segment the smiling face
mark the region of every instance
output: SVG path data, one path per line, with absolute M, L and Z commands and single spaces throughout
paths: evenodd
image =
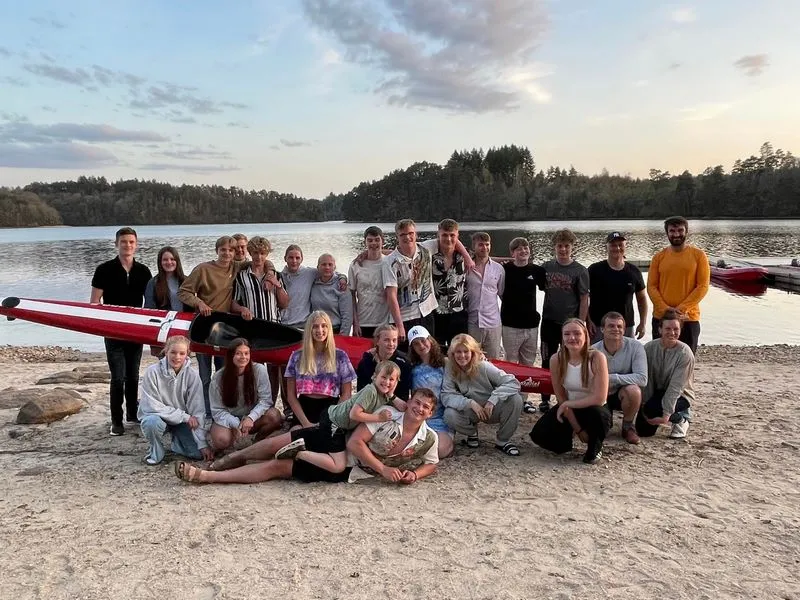
M 394 354 L 398 345 L 398 334 L 396 330 L 389 329 L 381 332 L 376 342 L 377 353 L 379 360 L 389 360 Z
M 587 339 L 585 329 L 578 322 L 569 322 L 562 327 L 562 343 L 564 347 L 571 351 L 580 352 L 587 343 Z
M 393 369 L 384 369 L 383 371 L 375 375 L 374 382 L 373 382 L 377 390 L 382 394 L 388 396 L 394 393 L 399 380 L 399 375 L 397 371 Z
M 511 254 L 515 264 L 522 266 L 528 264 L 530 257 L 530 247 L 526 245 L 518 245 L 511 253 Z
M 669 225 L 667 229 L 667 236 L 671 246 L 679 248 L 685 244 L 687 235 L 687 228 L 683 225 Z
M 312 339 L 315 343 L 323 344 L 327 340 L 329 333 L 329 326 L 327 322 L 323 319 L 317 319 L 313 322 L 311 331 Z
M 411 343 L 411 345 L 418 356 L 426 363 L 430 354 L 431 348 L 431 343 L 429 338 L 423 337 L 419 337 L 414 339 Z
M 130 234 L 119 235 L 119 239 L 115 243 L 118 252 L 119 258 L 132 258 L 137 248 L 138 244 L 137 236 Z
M 668 319 L 661 322 L 661 339 L 663 347 L 670 348 L 676 346 L 679 340 L 681 325 L 680 321 L 677 319 Z
M 235 252 L 235 244 L 222 244 L 217 250 L 217 261 L 220 266 L 226 267 L 230 265 L 234 258 Z
M 288 271 L 292 273 L 296 273 L 299 269 L 302 264 L 303 260 L 303 256 L 301 251 L 297 250 L 291 250 L 286 253 L 285 257 L 285 261 L 287 266 Z
M 614 241 L 607 243 L 607 255 L 609 259 L 624 259 L 626 248 L 626 240 L 614 240 Z
M 454 251 L 456 243 L 458 239 L 458 230 L 447 231 L 439 229 L 437 235 L 437 239 L 440 251 L 447 253 Z
M 365 238 L 365 246 L 368 251 L 374 252 L 382 250 L 383 246 L 383 239 L 381 236 L 373 235 L 367 235 Z
M 184 365 L 188 352 L 188 346 L 183 343 L 173 343 L 167 351 L 166 355 L 169 366 L 177 373 Z
M 233 357 L 233 362 L 234 366 L 236 366 L 240 373 L 243 372 L 246 367 L 250 361 L 250 348 L 245 345 L 241 345 L 236 348 Z
M 164 251 L 161 257 L 161 266 L 162 270 L 166 273 L 175 273 L 177 266 L 177 262 L 174 255 L 168 251 Z
M 488 240 L 483 240 L 479 239 L 473 241 L 473 249 L 476 259 L 484 261 L 488 259 L 490 255 L 491 247 L 491 242 Z
M 403 253 L 410 256 L 414 254 L 416 242 L 416 228 L 413 226 L 407 226 L 397 231 L 398 246 Z
M 234 259 L 238 261 L 244 261 L 247 256 L 247 246 L 248 240 L 245 238 L 241 238 L 243 239 L 236 240 L 235 251 Z
M 566 242 L 560 242 L 554 245 L 555 254 L 556 258 L 559 263 L 568 263 L 572 261 L 573 244 Z
M 462 369 L 466 369 L 469 365 L 472 359 L 472 351 L 462 344 L 461 344 L 453 349 L 453 358 L 457 366 Z
M 623 338 L 626 325 L 624 319 L 607 318 L 602 329 L 604 340 L 611 341 L 619 341 Z
M 408 402 L 404 419 L 415 423 L 425 421 L 431 417 L 435 408 L 435 404 L 432 399 L 418 392 L 414 394 Z

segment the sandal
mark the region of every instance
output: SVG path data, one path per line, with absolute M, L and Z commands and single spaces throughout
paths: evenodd
M 195 483 L 200 483 L 200 474 L 202 471 L 200 468 L 195 466 L 190 463 L 183 461 L 174 462 L 174 470 L 177 477 L 183 481 Z
M 515 444 L 509 442 L 503 445 L 496 444 L 495 447 L 502 452 L 509 456 L 513 456 L 515 457 L 520 456 L 520 452 L 518 448 Z
M 525 402 L 523 406 L 523 412 L 527 413 L 528 414 L 537 414 L 538 410 L 534 403 L 530 402 Z
M 478 435 L 470 435 L 460 443 L 471 449 L 475 449 L 479 447 L 480 443 Z
M 223 456 L 213 461 L 209 466 L 207 470 L 214 471 L 224 471 L 229 470 L 243 466 L 247 463 L 247 460 L 236 456 L 236 453 L 232 453 Z

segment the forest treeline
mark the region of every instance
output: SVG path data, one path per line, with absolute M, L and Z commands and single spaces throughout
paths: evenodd
M 767 143 L 762 145 L 758 154 L 736 161 L 729 173 L 719 164 L 694 175 L 687 171 L 677 175 L 653 168 L 648 179 L 608 174 L 587 176 L 572 168 L 549 167 L 538 172 L 530 149 L 513 145 L 498 148 L 455 151 L 444 166 L 422 161 L 371 182 L 363 182 L 345 194 L 331 194 L 321 201 L 270 191 L 247 191 L 235 187 L 183 185 L 179 186 L 153 181 L 127 180 L 110 183 L 103 177 L 81 177 L 76 181 L 31 184 L 23 188 L 0 188 L 0 226 L 188 224 L 342 220 L 362 222 L 392 222 L 405 216 L 421 221 L 437 221 L 446 216 L 464 221 L 495 220 L 594 219 L 659 218 L 676 213 L 692 218 L 800 218 L 800 159 Z

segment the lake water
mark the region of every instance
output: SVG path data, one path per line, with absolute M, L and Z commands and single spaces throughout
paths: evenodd
M 114 256 L 114 234 L 117 227 L 60 227 L 0 230 L 0 297 L 11 296 L 88 301 L 92 274 L 99 263 Z M 194 265 L 214 258 L 214 243 L 217 237 L 236 232 L 269 237 L 274 247 L 273 260 L 280 269 L 283 265 L 283 251 L 288 244 L 297 243 L 303 248 L 307 265 L 315 265 L 317 255 L 330 251 L 342 272 L 362 247 L 362 233 L 367 224 L 322 223 L 259 224 L 137 227 L 140 247 L 137 257 L 155 272 L 156 255 L 160 247 L 170 244 L 178 247 L 186 274 Z M 701 343 L 749 345 L 785 343 L 800 345 L 800 295 L 770 288 L 761 296 L 736 296 L 713 285 L 702 303 L 702 326 Z M 605 257 L 605 237 L 610 230 L 621 230 L 628 236 L 628 259 L 648 259 L 667 243 L 661 221 L 598 221 L 552 222 L 501 222 L 461 224 L 461 240 L 467 244 L 471 233 L 484 230 L 492 235 L 494 255 L 506 255 L 510 239 L 520 235 L 530 238 L 534 258 L 538 263 L 551 257 L 550 236 L 559 228 L 570 227 L 579 237 L 576 259 L 587 265 Z M 690 241 L 711 255 L 731 257 L 800 257 L 800 221 L 697 221 L 690 224 Z M 20 321 L 8 322 L 3 319 L 0 323 L 0 344 L 23 345 L 63 345 L 93 351 L 103 350 L 103 339 Z M 435 237 L 436 224 L 421 222 L 417 227 L 421 239 Z M 387 232 L 393 232 L 393 224 L 378 224 Z M 387 234 L 387 244 L 392 246 L 396 243 L 393 234 Z

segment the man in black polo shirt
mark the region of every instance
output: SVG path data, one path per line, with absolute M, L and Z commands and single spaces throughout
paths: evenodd
M 115 245 L 119 255 L 111 260 L 101 264 L 96 268 L 91 284 L 92 288 L 90 302 L 121 306 L 142 307 L 145 288 L 152 276 L 150 270 L 144 265 L 135 261 L 134 256 L 138 242 L 137 234 L 133 228 L 125 227 L 117 231 Z M 111 436 L 119 436 L 124 434 L 123 415 L 123 397 L 125 400 L 127 421 L 132 424 L 137 422 L 139 371 L 143 345 L 105 337 L 106 354 L 111 376 L 110 388 Z
M 609 312 L 621 313 L 625 319 L 625 337 L 634 337 L 634 320 L 633 297 L 636 296 L 640 319 L 639 325 L 635 329 L 636 338 L 641 339 L 644 335 L 648 312 L 646 289 L 640 269 L 634 265 L 625 261 L 626 239 L 622 232 L 614 231 L 606 237 L 607 259 L 591 264 L 588 269 L 590 282 L 590 294 L 589 317 L 587 325 L 591 338 L 591 343 L 596 343 L 603 339 L 601 323 L 603 316 Z

